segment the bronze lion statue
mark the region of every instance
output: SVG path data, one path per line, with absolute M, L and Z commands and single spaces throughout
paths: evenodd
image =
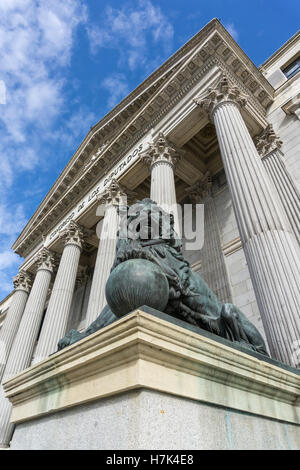
M 222 303 L 211 290 L 200 275 L 192 271 L 182 252 L 182 242 L 175 233 L 173 216 L 165 212 L 151 199 L 147 198 L 135 203 L 124 211 L 125 215 L 121 219 L 116 250 L 115 260 L 111 272 L 121 263 L 137 258 L 149 260 L 159 266 L 167 278 L 169 285 L 169 299 L 164 312 L 235 343 L 239 343 L 247 348 L 268 356 L 263 338 L 256 328 L 237 307 L 229 303 Z M 59 342 L 58 346 L 59 350 L 83 338 L 108 325 L 118 319 L 107 304 L 96 320 L 82 333 L 72 330 L 63 338 Z

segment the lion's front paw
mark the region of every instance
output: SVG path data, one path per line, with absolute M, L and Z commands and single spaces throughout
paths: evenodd
M 58 345 L 58 351 L 62 350 L 63 349 L 68 346 L 74 342 L 75 338 L 77 338 L 80 334 L 77 330 L 73 329 L 72 329 L 61 339 L 59 340 Z

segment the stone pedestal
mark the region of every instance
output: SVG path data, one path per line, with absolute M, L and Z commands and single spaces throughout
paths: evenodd
M 300 372 L 257 353 L 247 353 L 245 349 L 165 314 L 143 307 L 79 342 L 24 371 L 4 384 L 5 391 L 13 407 L 12 422 L 16 424 L 16 430 L 11 443 L 11 449 L 242 449 L 300 449 Z

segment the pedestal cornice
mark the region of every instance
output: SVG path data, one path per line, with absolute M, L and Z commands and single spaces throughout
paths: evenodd
M 230 347 L 227 341 L 215 341 L 214 336 L 190 326 L 186 329 L 185 323 L 156 311 L 151 314 L 139 309 L 66 349 L 53 355 L 40 363 L 26 370 L 4 383 L 4 389 L 13 406 L 11 422 L 18 423 L 84 403 L 110 396 L 129 390 L 146 388 L 262 416 L 299 424 L 300 420 L 300 377 L 299 372 L 258 354 L 248 354 L 235 347 Z

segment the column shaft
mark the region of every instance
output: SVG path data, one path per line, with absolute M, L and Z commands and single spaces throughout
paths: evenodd
M 16 290 L 13 295 L 13 298 L 3 325 L 0 332 L 1 351 L 3 351 L 3 357 L 1 357 L 0 370 L 0 382 L 2 381 L 2 377 L 9 354 L 12 345 L 17 332 L 24 311 L 28 296 L 28 292 L 21 290 Z
M 21 271 L 13 280 L 15 287 L 15 289 L 12 300 L 3 325 L 0 332 L 1 351 L 3 352 L 3 357 L 1 357 L 0 366 L 0 381 L 1 383 L 4 371 L 12 345 L 18 330 L 28 297 L 31 285 L 31 280 L 27 273 Z
M 300 259 L 299 248 L 278 197 L 274 190 L 236 103 L 226 102 L 216 106 L 213 112 L 213 116 L 225 170 L 232 197 L 235 213 L 249 268 L 261 313 L 264 326 L 272 355 L 281 361 L 297 366 L 299 359 L 295 358 L 294 349 L 299 345 L 300 335 L 300 293 L 299 289 L 300 269 Z
M 106 304 L 105 290 L 105 286 L 108 278 L 115 258 L 118 224 L 119 218 L 116 205 L 111 204 L 106 208 L 100 237 L 95 266 L 91 288 L 86 317 L 86 326 L 88 327 L 97 317 Z
M 179 149 L 164 136 L 163 133 L 159 133 L 159 135 L 149 144 L 149 148 L 140 153 L 140 158 L 150 166 L 151 176 L 151 183 L 150 198 L 167 212 L 172 213 L 174 218 L 174 227 L 175 231 L 180 238 L 181 234 L 181 223 L 180 223 L 176 196 L 175 183 L 175 178 L 174 174 L 176 162 L 181 158 L 183 151 Z
M 167 161 L 161 160 L 160 161 L 154 162 L 151 167 L 151 183 L 150 198 L 154 201 L 167 212 L 171 212 L 174 217 L 174 227 L 177 234 L 180 235 L 181 231 L 180 228 L 175 187 L 174 172 L 173 165 Z
M 265 156 L 262 160 L 269 176 L 277 190 L 281 202 L 290 224 L 299 243 L 300 243 L 300 197 L 297 189 L 287 170 L 280 150 L 276 149 Z
M 32 356 L 41 322 L 46 299 L 51 278 L 51 272 L 47 268 L 38 270 L 26 305 L 25 310 L 8 359 L 3 376 L 3 382 L 4 382 L 20 372 L 30 366 Z M 11 404 L 5 396 L 1 384 L 0 397 L 0 446 L 7 446 L 11 439 L 14 427 L 10 422 L 11 408 Z
M 205 216 L 205 228 L 204 245 L 201 251 L 201 273 L 204 279 L 219 299 L 221 301 L 225 303 L 232 303 L 232 297 L 228 280 L 228 275 L 222 250 L 219 231 L 217 223 L 217 217 L 215 203 L 211 196 L 203 200 Z
M 65 335 L 75 285 L 77 272 L 81 250 L 81 247 L 76 244 L 66 244 L 64 248 L 49 302 L 37 348 L 34 361 L 36 363 L 44 359 L 57 350 L 58 341 Z

